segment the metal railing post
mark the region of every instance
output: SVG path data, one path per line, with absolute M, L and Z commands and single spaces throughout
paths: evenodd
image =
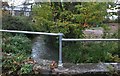
M 63 66 L 62 59 L 62 38 L 63 34 L 61 33 L 59 33 L 59 58 L 58 67 L 62 67 Z

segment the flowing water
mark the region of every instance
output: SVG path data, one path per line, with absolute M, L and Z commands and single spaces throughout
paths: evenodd
M 46 43 L 45 41 L 45 37 L 40 35 L 41 36 L 37 36 L 37 37 L 33 39 L 32 53 L 32 55 L 33 59 L 37 61 L 37 60 L 42 59 L 53 60 L 57 61 L 58 59 L 58 50 L 51 46 L 48 45 L 51 43 Z

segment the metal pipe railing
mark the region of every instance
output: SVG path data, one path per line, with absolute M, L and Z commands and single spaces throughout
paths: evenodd
M 66 41 L 64 42 L 69 41 L 120 41 L 120 39 L 67 39 L 63 38 L 63 33 L 52 33 L 38 32 L 24 31 L 10 30 L 0 30 L 0 32 L 6 32 L 19 33 L 32 34 L 46 35 L 57 36 L 59 36 L 59 57 L 58 66 L 61 67 L 63 66 L 62 59 L 62 41 Z
M 67 39 L 63 38 L 62 41 L 119 41 L 120 39 Z
M 18 33 L 31 34 L 45 35 L 58 36 L 59 36 L 59 57 L 58 66 L 61 67 L 62 67 L 63 63 L 62 65 L 62 39 L 63 33 L 52 33 L 38 32 L 34 32 L 28 31 L 24 31 L 10 30 L 0 30 L 0 32 L 5 32 Z
M 120 39 L 68 39 L 62 38 L 62 41 L 66 42 L 71 41 L 120 41 Z M 60 53 L 62 53 L 61 51 Z M 61 47 L 61 49 L 62 49 L 62 48 Z
M 0 32 L 5 32 L 18 33 L 31 34 L 32 34 L 45 35 L 46 35 L 59 36 L 59 33 L 52 33 L 40 32 L 35 32 L 27 31 L 23 31 L 11 30 L 0 30 Z
M 61 67 L 63 66 L 62 61 L 62 38 L 63 34 L 61 32 L 59 35 L 59 61 L 58 66 Z

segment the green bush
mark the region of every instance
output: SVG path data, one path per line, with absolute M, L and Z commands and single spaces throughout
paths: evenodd
M 10 53 L 16 53 L 14 54 L 21 52 L 23 52 L 30 53 L 31 49 L 31 45 L 25 45 L 27 44 L 31 44 L 31 40 L 29 39 L 24 35 L 20 34 L 16 34 L 16 35 L 12 37 L 12 35 L 8 34 L 4 35 L 3 33 L 3 45 L 2 43 L 3 52 Z
M 12 34 L 8 33 L 3 33 L 2 49 L 3 53 L 2 64 L 4 74 L 6 72 L 8 74 L 17 74 L 20 69 L 23 68 L 24 68 L 24 60 L 25 60 L 31 56 L 31 40 L 26 37 L 25 35 L 21 34 L 16 34 L 14 37 Z M 27 69 L 30 70 L 25 72 L 29 73 L 31 72 L 31 68 L 29 68 Z
M 2 28 L 6 30 L 33 30 L 32 27 L 32 23 L 33 25 L 32 21 L 32 19 L 31 21 L 29 17 L 20 16 L 16 16 L 6 15 L 2 17 Z
M 65 59 L 66 60 L 70 60 L 70 62 L 79 63 L 86 63 L 84 62 L 91 63 L 106 62 L 120 62 L 120 57 L 119 59 L 120 55 L 120 52 L 118 51 L 120 51 L 118 47 L 118 43 L 116 42 L 81 42 L 83 43 L 78 42 L 76 43 L 71 43 L 71 44 L 64 47 L 63 48 L 63 52 Z

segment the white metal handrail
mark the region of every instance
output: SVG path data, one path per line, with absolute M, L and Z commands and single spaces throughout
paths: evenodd
M 67 39 L 63 38 L 62 41 L 119 41 L 120 39 Z
M 32 34 L 33 34 L 46 35 L 58 36 L 60 33 L 52 33 L 40 32 L 35 32 L 27 31 L 23 31 L 11 30 L 0 30 L 0 32 L 6 32 L 19 33 Z
M 19 33 L 32 34 L 46 35 L 57 36 L 59 36 L 59 61 L 58 66 L 62 67 L 63 63 L 62 65 L 62 41 L 120 41 L 120 39 L 67 39 L 63 38 L 63 33 L 50 33 L 42 32 L 38 32 L 24 31 L 10 30 L 0 30 L 0 32 L 6 32 Z
M 44 35 L 58 36 L 59 36 L 59 61 L 58 66 L 62 67 L 63 63 L 62 65 L 62 38 L 63 34 L 61 33 L 53 33 L 39 32 L 34 32 L 28 31 L 24 31 L 10 30 L 0 30 L 0 32 L 5 32 L 18 33 L 31 34 Z

